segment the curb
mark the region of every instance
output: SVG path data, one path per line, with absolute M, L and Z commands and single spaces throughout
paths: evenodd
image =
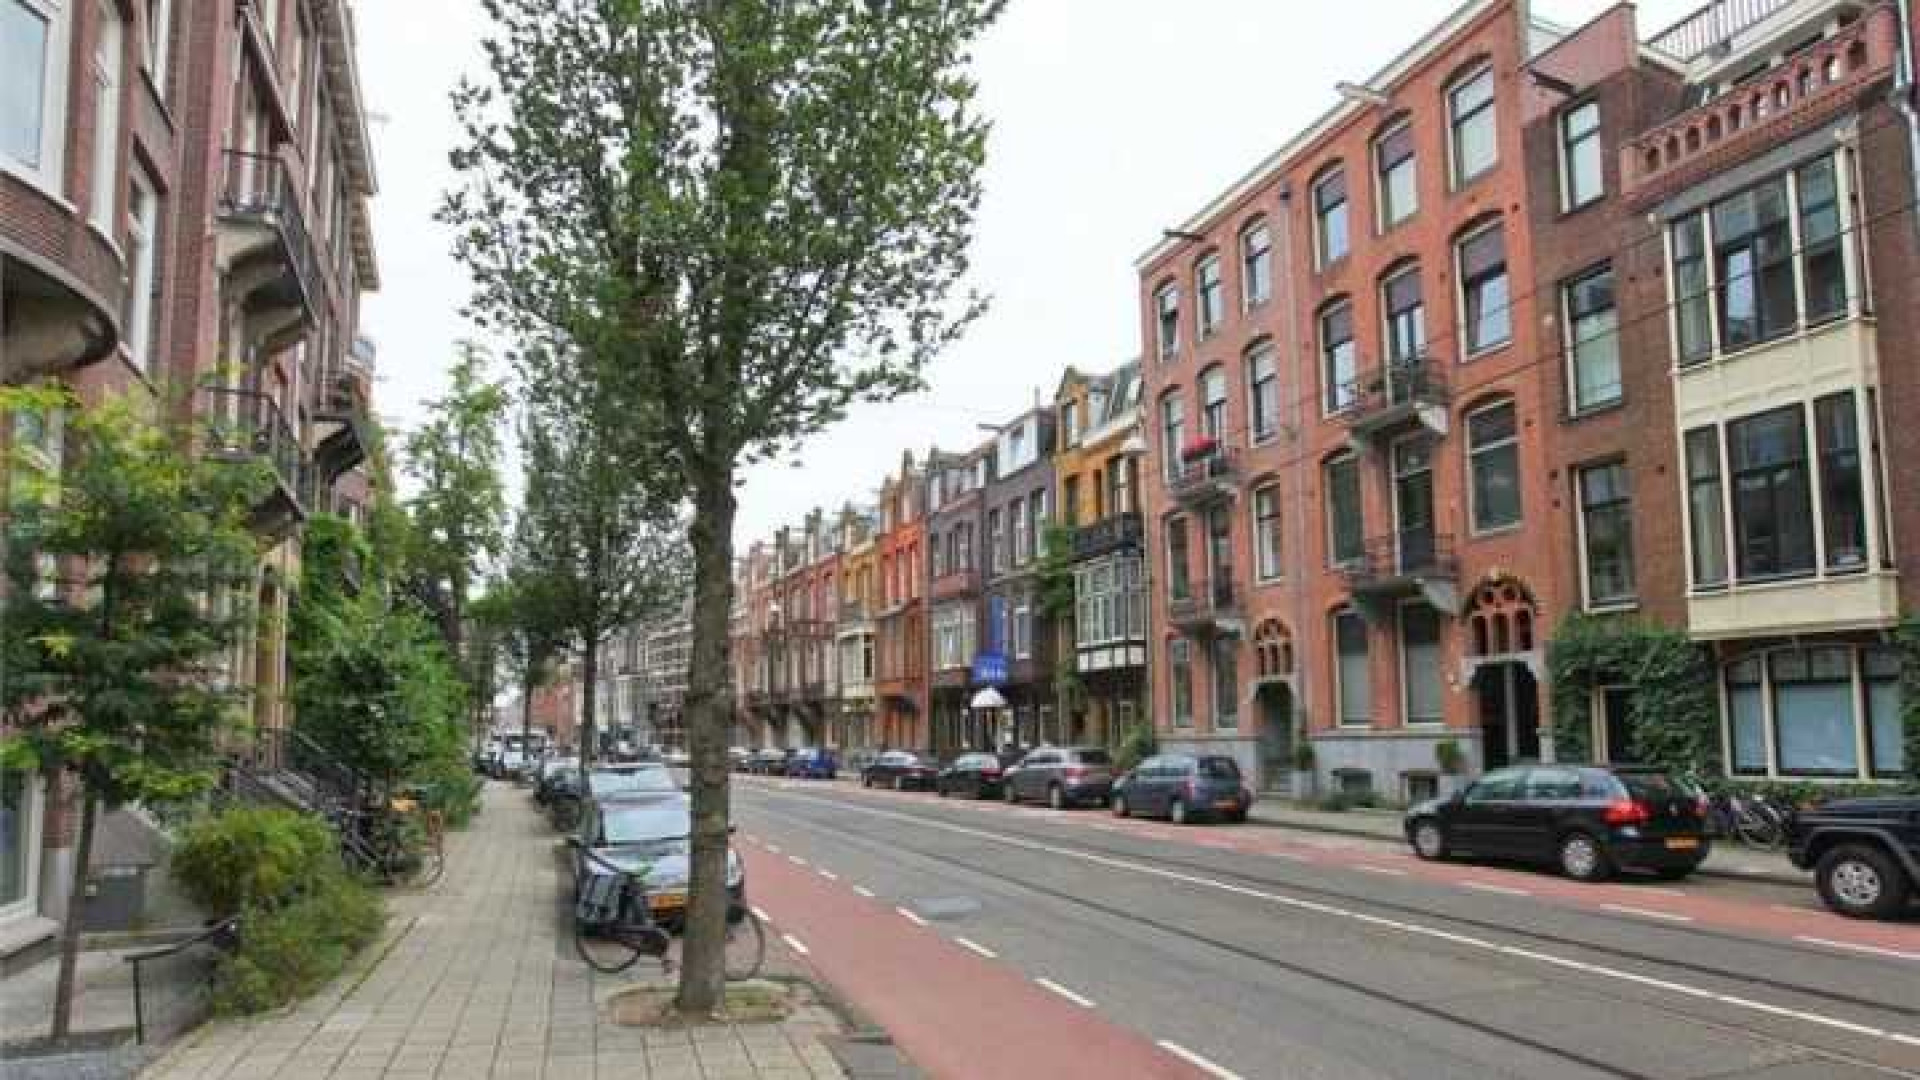
M 1257 805 L 1249 819 L 1249 823 L 1261 827 L 1282 830 L 1293 830 L 1370 839 L 1394 843 L 1401 842 L 1397 834 L 1391 835 L 1358 824 L 1350 826 L 1316 821 L 1308 822 L 1263 816 Z M 1715 879 L 1770 883 L 1802 887 L 1810 884 L 1810 878 L 1799 873 L 1770 870 L 1744 871 L 1703 866 L 1694 873 Z

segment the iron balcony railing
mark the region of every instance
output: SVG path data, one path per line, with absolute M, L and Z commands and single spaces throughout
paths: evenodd
M 1422 580 L 1445 579 L 1457 576 L 1458 564 L 1451 536 L 1422 529 L 1409 529 L 1366 540 L 1359 556 L 1342 564 L 1341 569 L 1353 589 L 1364 590 L 1402 585 L 1415 586 Z
M 1209 582 L 1198 582 L 1184 590 L 1176 590 L 1169 596 L 1168 615 L 1170 621 L 1183 627 L 1209 623 L 1236 615 L 1239 609 L 1237 592 L 1230 576 L 1222 575 Z
M 1087 560 L 1116 551 L 1139 548 L 1144 536 L 1142 516 L 1137 512 L 1126 512 L 1108 516 L 1103 519 L 1077 528 L 1073 535 L 1072 555 L 1075 560 Z
M 1237 453 L 1230 448 L 1216 446 L 1203 453 L 1185 457 L 1174 465 L 1168 481 L 1169 494 L 1177 501 L 1185 502 L 1202 501 L 1231 494 L 1238 472 Z
M 285 163 L 275 156 L 232 149 L 223 152 L 223 175 L 217 211 L 222 219 L 270 226 L 278 236 L 309 311 L 317 311 L 323 281 L 301 205 L 300 194 Z
M 301 504 L 307 495 L 305 454 L 300 439 L 277 402 L 270 396 L 258 390 L 208 386 L 202 390 L 205 401 L 204 421 L 211 453 L 233 460 L 259 460 L 270 467 L 283 494 Z
M 1441 366 L 1430 359 L 1420 358 L 1409 361 L 1391 363 L 1358 377 L 1347 384 L 1341 399 L 1348 403 L 1341 415 L 1350 427 L 1363 427 L 1389 423 L 1397 416 L 1410 413 L 1422 406 L 1447 404 L 1449 391 Z

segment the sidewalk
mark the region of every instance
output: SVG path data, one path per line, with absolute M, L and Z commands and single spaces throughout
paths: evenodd
M 624 976 L 595 975 L 573 953 L 559 881 L 553 834 L 522 790 L 492 783 L 484 811 L 467 831 L 452 835 L 446 877 L 432 890 L 392 894 L 389 931 L 358 965 L 314 998 L 279 1016 L 209 1023 L 143 1072 L 144 1080 L 476 1080 L 489 1077 L 531 1080 L 776 1080 L 807 1080 L 845 1075 L 823 1040 L 839 1033 L 839 1024 L 826 1009 L 810 1005 L 784 1024 L 719 1025 L 673 1030 L 615 1027 L 600 1014 L 610 992 L 659 979 L 658 968 L 642 962 Z M 769 964 L 778 962 L 770 941 Z
M 1358 809 L 1341 812 L 1302 809 L 1274 801 L 1255 802 L 1249 821 L 1267 826 L 1386 840 L 1405 845 L 1401 814 L 1397 811 Z M 1812 878 L 1809 873 L 1795 869 L 1782 854 L 1758 851 L 1724 843 L 1716 844 L 1698 872 L 1712 876 L 1800 885 L 1807 885 Z

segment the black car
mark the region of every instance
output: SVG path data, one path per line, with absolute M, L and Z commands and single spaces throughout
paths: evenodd
M 905 751 L 889 751 L 881 754 L 861 772 L 861 780 L 864 787 L 887 787 L 901 791 L 913 789 L 932 790 L 936 785 L 939 770 L 931 761 L 914 753 Z
M 1427 801 L 1409 809 L 1403 822 L 1407 838 L 1420 858 L 1431 859 L 1467 854 L 1555 865 L 1568 876 L 1581 881 L 1602 881 L 1618 870 L 1648 871 L 1668 880 L 1683 878 L 1696 869 L 1710 852 L 1704 798 L 1694 788 L 1657 769 L 1571 765 L 1531 765 L 1494 770 L 1451 797 Z
M 976 799 L 999 798 L 1003 789 L 1004 766 L 1000 758 L 992 753 L 979 752 L 962 754 L 941 770 L 936 779 L 937 792 L 943 797 L 951 795 L 966 795 Z
M 1920 891 L 1920 797 L 1866 797 L 1834 800 L 1794 813 L 1788 825 L 1787 856 L 1796 867 L 1814 870 L 1816 888 L 1829 909 L 1853 918 L 1888 918 L 1900 914 Z
M 1097 747 L 1043 747 L 1031 751 L 1004 776 L 1006 802 L 1015 803 L 1028 800 L 1043 800 L 1055 810 L 1078 805 L 1108 805 L 1115 777 L 1112 757 L 1106 749 Z

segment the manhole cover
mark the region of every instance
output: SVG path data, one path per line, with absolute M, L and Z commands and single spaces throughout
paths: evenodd
M 977 900 L 967 897 L 952 897 L 948 898 L 926 898 L 913 901 L 910 906 L 916 913 L 929 920 L 946 921 L 960 919 L 978 912 L 982 906 Z

